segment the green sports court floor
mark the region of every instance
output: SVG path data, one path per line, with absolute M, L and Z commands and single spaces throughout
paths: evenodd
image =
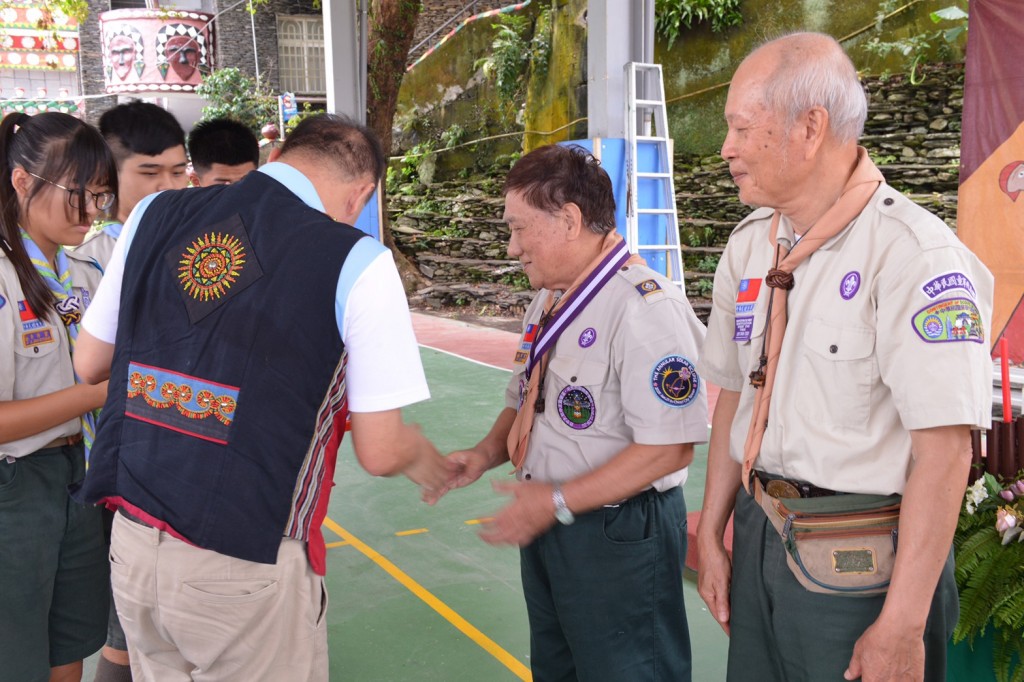
M 368 682 L 440 681 L 495 682 L 531 679 L 527 620 L 519 577 L 518 550 L 488 546 L 476 536 L 480 522 L 502 506 L 502 498 L 492 491 L 489 480 L 508 480 L 510 465 L 494 470 L 470 488 L 453 491 L 433 508 L 421 503 L 415 486 L 405 478 L 375 479 L 361 470 L 347 441 L 342 444 L 325 532 L 328 547 L 329 631 L 332 680 Z M 507 371 L 426 347 L 420 350 L 432 394 L 431 400 L 405 409 L 406 420 L 421 424 L 426 434 L 444 452 L 471 446 L 483 436 L 502 407 Z M 724 681 L 727 638 L 705 608 L 691 574 L 683 581 L 693 649 L 693 678 L 695 682 Z M 700 509 L 707 446 L 699 448 L 684 490 L 689 511 Z M 461 352 L 472 354 L 473 339 L 492 331 L 452 322 L 452 339 Z M 91 682 L 94 659 L 87 662 L 86 682 Z

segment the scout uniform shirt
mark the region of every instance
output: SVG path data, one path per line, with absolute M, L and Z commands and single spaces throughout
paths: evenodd
M 547 357 L 548 365 L 543 381 L 544 412 L 536 415 L 520 479 L 559 483 L 573 479 L 605 464 L 632 443 L 654 445 L 707 442 L 707 396 L 704 382 L 696 373 L 697 355 L 705 330 L 678 287 L 645 266 L 623 266 L 564 331 Z M 536 335 L 547 291 L 541 290 L 525 314 L 523 336 L 516 354 L 513 373 L 506 392 L 506 406 L 518 410 L 526 389 L 525 362 Z M 660 492 L 682 484 L 686 478 L 685 468 L 653 482 Z
M 27 304 L 13 264 L 0 249 L 0 401 L 27 399 L 48 394 L 71 386 L 75 383 L 68 332 L 54 311 L 45 317 L 32 310 Z M 19 457 L 33 453 L 57 438 L 78 435 L 81 431 L 81 420 L 77 417 L 40 433 L 18 440 L 0 444 L 0 457 Z M 90 261 L 69 250 L 67 254 L 74 294 L 81 302 L 83 311 L 88 306 L 101 278 L 101 271 Z
M 839 491 L 882 494 L 902 493 L 911 465 L 910 430 L 949 425 L 990 426 L 992 404 L 992 363 L 989 355 L 993 276 L 943 222 L 883 183 L 858 218 L 794 271 L 795 286 L 788 294 L 788 324 L 780 358 L 765 435 L 755 469 Z M 747 375 L 759 366 L 770 290 L 763 278 L 774 263 L 775 247 L 768 243 L 772 209 L 758 209 L 733 231 L 715 276 L 713 309 L 699 367 L 704 379 L 742 395 L 730 433 L 730 456 L 741 463 L 755 394 Z M 795 234 L 784 216 L 779 224 L 778 240 L 794 244 Z
M 73 252 L 83 260 L 94 260 L 104 271 L 111 256 L 117 238 L 122 228 L 121 222 L 108 222 L 103 224 L 101 229 L 89 235 L 83 243 L 69 252 Z

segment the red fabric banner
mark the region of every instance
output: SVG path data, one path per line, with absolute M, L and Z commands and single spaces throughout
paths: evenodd
M 1017 364 L 1024 362 L 1024 306 L 1019 305 L 1024 294 L 1024 199 L 1017 200 L 1019 193 L 1024 190 L 1024 71 L 1019 67 L 1024 61 L 1024 24 L 1021 20 L 1021 0 L 972 0 L 970 4 L 965 80 L 958 215 L 958 236 L 982 260 L 995 276 L 995 302 L 990 339 L 996 344 L 1004 335 L 1010 341 L 1010 358 Z

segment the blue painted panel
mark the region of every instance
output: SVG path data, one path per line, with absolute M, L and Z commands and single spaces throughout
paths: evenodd
M 354 226 L 379 241 L 381 237 L 379 229 L 379 208 L 378 193 L 375 192 L 359 216 Z

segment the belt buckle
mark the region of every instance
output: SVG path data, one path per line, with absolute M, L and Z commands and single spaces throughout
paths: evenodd
M 768 481 L 765 487 L 765 491 L 768 495 L 777 499 L 792 499 L 801 497 L 800 491 L 791 483 L 787 481 L 779 479 L 773 479 Z

